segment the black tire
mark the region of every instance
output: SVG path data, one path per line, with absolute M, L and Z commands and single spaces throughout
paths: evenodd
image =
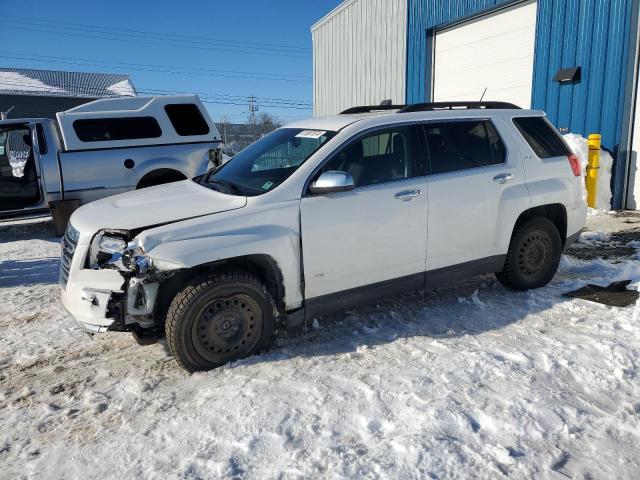
M 515 230 L 512 236 L 504 267 L 496 276 L 503 285 L 518 290 L 525 290 L 543 287 L 549 283 L 557 271 L 563 249 L 560 234 L 554 224 L 546 218 L 537 217 L 526 221 Z
M 276 329 L 278 313 L 273 298 L 262 283 L 255 276 L 243 271 L 230 271 L 215 274 L 210 277 L 196 279 L 183 288 L 173 299 L 167 313 L 165 328 L 166 337 L 169 348 L 179 365 L 189 372 L 209 370 L 234 360 L 255 354 L 270 348 L 276 333 Z

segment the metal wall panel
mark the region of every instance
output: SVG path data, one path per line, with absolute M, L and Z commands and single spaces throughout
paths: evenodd
M 406 91 L 407 0 L 348 0 L 326 16 L 312 27 L 314 94 L 314 115 L 335 114 L 353 105 L 376 104 L 387 98 L 399 103 L 404 103 Z
M 627 67 L 629 52 L 629 34 L 632 21 L 632 0 L 538 0 L 538 9 L 532 103 L 533 108 L 545 110 L 554 124 L 564 131 L 582 134 L 601 133 L 604 147 L 614 151 L 619 148 L 624 120 L 625 100 L 632 88 L 627 79 Z M 431 55 L 428 39 L 435 28 L 514 3 L 510 0 L 407 0 L 409 5 L 408 18 L 407 65 L 407 103 L 414 103 L 430 99 Z M 560 85 L 552 80 L 559 68 L 582 66 L 582 81 L 574 85 Z M 626 168 L 625 161 L 617 162 L 614 174 L 614 203 L 620 206 Z

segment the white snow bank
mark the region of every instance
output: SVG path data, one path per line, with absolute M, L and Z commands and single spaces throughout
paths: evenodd
M 398 297 L 322 319 L 321 327 L 306 337 L 281 341 L 271 353 L 243 360 L 211 372 L 189 375 L 179 369 L 162 345 L 139 347 L 130 335 L 115 333 L 86 338 L 62 308 L 57 280 L 59 241 L 33 223 L 0 227 L 0 459 L 2 478 L 194 479 L 199 478 L 285 479 L 412 478 L 607 479 L 638 478 L 640 434 L 640 306 L 620 309 L 560 296 L 587 283 L 603 284 L 622 279 L 640 280 L 640 260 L 587 262 L 564 256 L 560 271 L 548 287 L 529 292 L 513 292 L 502 287 L 491 277 L 481 277 L 434 292 Z M 605 241 L 606 234 L 585 235 L 590 242 Z M 600 216 L 592 220 L 621 223 L 622 219 Z
M 613 159 L 609 153 L 604 150 L 601 150 L 596 193 L 596 206 L 595 211 L 590 211 L 591 214 L 603 213 L 611 210 L 611 202 L 612 194 L 610 186 L 611 182 Z M 586 174 L 588 162 L 588 140 L 582 136 L 577 134 L 568 134 L 563 137 L 573 152 L 577 155 L 580 160 L 583 178 L 586 180 Z M 586 202 L 586 186 L 583 190 L 583 197 Z
M 13 72 L 0 72 L 0 90 L 6 90 L 32 92 L 66 93 L 66 91 L 57 87 L 46 84 L 38 80 Z
M 134 89 L 132 84 L 127 80 L 123 80 L 106 88 L 107 90 L 120 95 L 125 96 L 136 96 L 136 93 Z

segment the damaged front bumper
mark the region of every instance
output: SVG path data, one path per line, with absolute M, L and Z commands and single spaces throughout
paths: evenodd
M 92 333 L 106 332 L 114 323 L 117 319 L 109 318 L 107 311 L 113 295 L 117 294 L 124 295 L 126 286 L 126 280 L 121 273 L 115 270 L 97 270 L 83 269 L 82 265 L 86 257 L 89 246 L 80 244 L 75 247 L 74 255 L 69 266 L 68 278 L 62 288 L 62 301 L 65 308 L 71 315 L 82 329 Z
M 85 268 L 85 262 L 90 246 L 78 244 L 75 248 L 73 257 L 68 268 L 68 274 L 62 286 L 62 301 L 65 308 L 75 320 L 79 327 L 88 333 L 100 333 L 108 331 L 138 331 L 151 328 L 155 325 L 153 314 L 161 279 L 168 274 L 155 275 L 152 271 L 136 276 L 113 268 L 95 269 Z

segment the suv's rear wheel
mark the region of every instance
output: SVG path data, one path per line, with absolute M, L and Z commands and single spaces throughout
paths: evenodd
M 179 292 L 173 300 L 167 313 L 165 331 L 169 347 L 180 366 L 189 371 L 209 370 L 234 360 L 254 354 L 269 348 L 275 335 L 277 311 L 272 297 L 264 286 L 251 274 L 241 271 L 231 271 L 213 275 L 212 277 L 196 279 Z
M 562 241 L 557 228 L 549 219 L 538 217 L 529 220 L 519 226 L 513 234 L 503 270 L 495 275 L 501 283 L 516 290 L 524 290 L 542 287 L 550 282 L 557 270 L 562 252 Z

